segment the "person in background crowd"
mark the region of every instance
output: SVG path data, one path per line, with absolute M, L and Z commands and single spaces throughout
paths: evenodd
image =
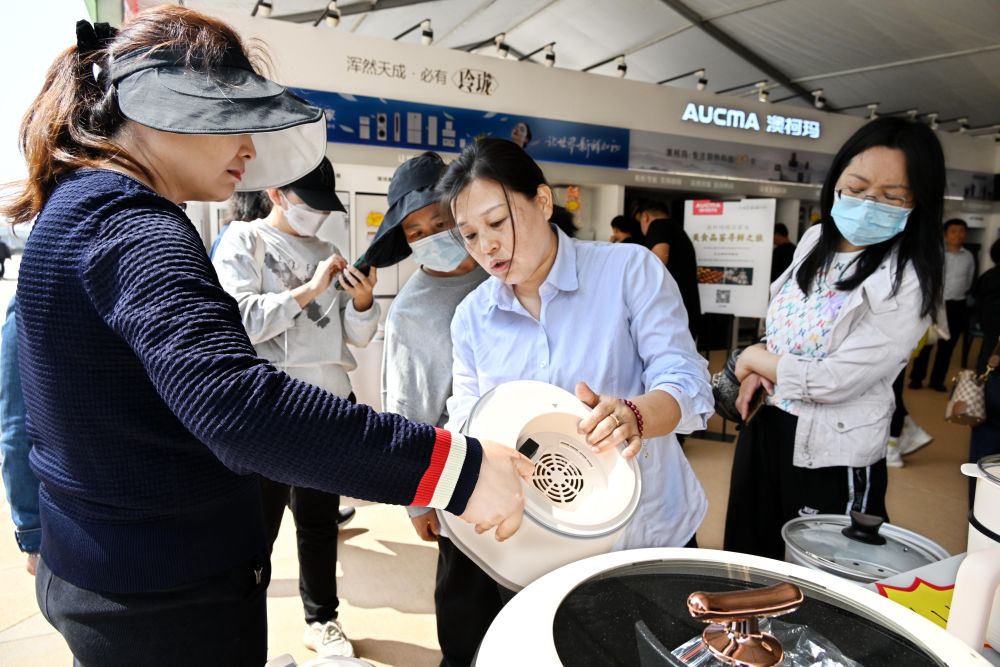
M 891 418 L 889 436 L 886 453 L 886 466 L 898 468 L 904 467 L 903 457 L 913 453 L 932 441 L 933 437 L 915 422 L 905 406 L 903 391 L 906 370 L 905 366 L 899 373 L 893 383 L 893 391 L 895 403 L 894 410 Z M 918 345 L 912 357 L 918 355 L 922 345 Z
M 271 211 L 271 203 L 266 192 L 262 191 L 252 191 L 250 192 L 235 192 L 230 199 L 227 220 L 220 228 L 209 250 L 209 257 L 214 258 L 217 249 L 225 233 L 233 221 L 252 221 L 265 218 Z
M 791 264 L 796 246 L 790 240 L 787 226 L 782 223 L 776 223 L 774 227 L 773 239 L 774 247 L 772 252 L 771 275 L 770 279 L 773 283 L 787 268 Z
M 994 266 L 984 272 L 975 282 L 972 291 L 975 301 L 983 333 L 982 344 L 976 366 L 977 373 L 981 373 L 985 370 L 987 360 L 992 348 L 990 341 L 996 341 L 1000 336 L 1000 237 L 990 246 L 989 255 Z
M 1000 454 L 1000 359 L 995 358 L 990 365 L 996 368 L 989 376 L 985 385 L 985 396 L 986 420 L 978 426 L 971 429 L 969 462 L 975 463 L 985 456 Z M 987 355 L 991 354 L 1000 340 L 1000 337 L 984 338 L 983 344 Z M 969 507 L 972 508 L 975 500 L 976 479 L 969 477 Z
M 9 246 L 4 242 L 0 240 L 0 279 L 3 279 L 5 274 L 6 266 L 5 268 L 6 261 L 12 258 L 12 254 Z
M 943 263 L 940 230 L 945 182 L 944 157 L 937 135 L 924 124 L 887 116 L 868 123 L 852 135 L 835 156 L 821 193 L 822 220 L 803 235 L 791 266 L 772 285 L 766 320 L 766 343 L 747 347 L 738 358 L 736 373 L 741 385 L 737 405 L 746 417 L 750 398 L 762 387 L 773 390 L 758 413 L 740 432 L 733 463 L 724 544 L 724 549 L 780 559 L 785 555 L 781 529 L 785 522 L 802 514 L 864 512 L 888 519 L 884 500 L 888 481 L 885 458 L 893 403 L 892 384 L 937 310 L 941 293 Z
M 32 576 L 36 574 L 42 532 L 40 523 L 38 494 L 39 482 L 29 463 L 32 441 L 26 427 L 26 411 L 21 384 L 17 348 L 16 297 L 10 301 L 0 336 L 0 467 L 15 529 L 15 540 L 20 550 L 27 555 L 26 569 Z
M 212 260 L 223 288 L 236 299 L 246 331 L 258 354 L 293 377 L 355 402 L 348 373 L 358 366 L 346 344 L 365 347 L 377 331 L 380 309 L 372 293 L 378 277 L 373 267 L 369 276 L 347 263 L 336 247 L 315 237 L 317 231 L 332 211 L 346 211 L 336 195 L 333 165 L 325 156 L 319 166 L 296 182 L 264 192 L 272 209 L 265 219 L 232 223 Z M 262 478 L 260 482 L 264 524 L 271 551 L 278 534 L 286 505 L 295 520 L 299 563 L 299 588 L 305 615 L 304 644 L 323 657 L 355 655 L 339 621 L 336 573 L 340 498 L 336 494 Z M 339 273 L 343 291 L 331 289 L 332 279 Z
M 512 129 L 510 140 L 525 150 L 532 140 L 532 134 L 529 125 L 523 121 L 518 121 Z
M 235 300 L 222 289 L 196 229 L 181 207 L 184 201 L 225 201 L 237 188 L 262 189 L 302 177 L 318 163 L 327 144 L 324 114 L 257 74 L 237 33 L 225 23 L 187 8 L 164 4 L 137 13 L 117 31 L 104 24 L 77 23 L 77 43 L 57 56 L 22 123 L 19 142 L 29 175 L 0 208 L 14 225 L 36 219 L 23 256 L 17 296 L 18 354 L 32 446 L 30 460 L 38 479 L 42 536 L 35 588 L 42 615 L 61 633 L 79 665 L 172 667 L 180 664 L 261 665 L 266 661 L 266 588 L 270 578 L 256 472 L 277 481 L 380 502 L 446 508 L 503 540 L 517 529 L 523 512 L 522 481 L 533 470 L 529 461 L 510 449 L 358 406 L 290 376 L 258 357 L 246 334 Z
M 617 243 L 621 242 L 643 244 L 644 240 L 638 221 L 627 216 L 620 215 L 613 218 L 611 222 L 612 232 L 609 241 Z
M 554 205 L 552 215 L 550 221 L 554 224 L 565 234 L 571 238 L 575 238 L 579 230 L 575 224 L 575 218 L 573 213 L 564 207 L 558 205 Z
M 920 389 L 926 376 L 932 350 L 936 347 L 937 352 L 930 375 L 929 387 L 935 391 L 948 392 L 945 383 L 954 348 L 964 335 L 968 322 L 968 310 L 966 299 L 975 278 L 975 265 L 972 253 L 963 247 L 967 232 L 967 223 L 960 219 L 950 219 L 944 225 L 945 252 L 944 257 L 944 302 L 949 338 L 939 338 L 936 344 L 926 344 L 914 361 L 910 374 L 909 389 Z
M 420 267 L 404 285 L 390 307 L 385 324 L 385 351 L 382 364 L 382 408 L 413 420 L 443 426 L 448 420 L 446 402 L 452 392 L 452 351 L 450 325 L 457 305 L 488 276 L 450 231 L 455 226 L 449 210 L 439 205 L 439 197 L 434 189 L 446 165 L 436 153 L 426 153 L 404 163 L 397 169 L 389 186 L 389 208 L 370 247 L 398 262 L 411 254 Z M 439 550 L 435 592 L 437 633 L 445 667 L 471 664 L 480 640 L 501 606 L 497 585 L 467 558 L 441 531 L 437 512 L 420 506 L 407 508 L 417 534 L 424 541 L 437 541 Z M 392 248 L 383 252 L 379 245 Z
M 635 213 L 635 218 L 639 222 L 645 245 L 660 259 L 676 282 L 681 294 L 687 315 L 689 329 L 693 338 L 697 339 L 701 317 L 701 308 L 697 280 L 697 263 L 693 244 L 681 225 L 670 219 L 666 205 L 661 202 L 651 200 L 640 203 Z
M 620 454 L 630 459 L 646 448 L 641 460 L 642 489 L 637 512 L 613 548 L 696 545 L 695 535 L 708 507 L 704 493 L 673 435 L 703 428 L 714 406 L 708 381 L 707 364 L 695 349 L 676 284 L 657 257 L 634 245 L 581 242 L 570 238 L 550 224 L 553 194 L 537 164 L 513 143 L 487 137 L 466 147 L 442 178 L 437 188 L 456 220 L 457 230 L 469 253 L 491 276 L 459 304 L 451 325 L 453 352 L 453 396 L 447 401 L 450 428 L 462 427 L 479 398 L 501 383 L 518 380 L 539 380 L 572 391 L 593 410 L 578 426 L 589 444 L 603 451 L 625 444 Z M 580 313 L 589 313 L 587 327 L 579 327 Z

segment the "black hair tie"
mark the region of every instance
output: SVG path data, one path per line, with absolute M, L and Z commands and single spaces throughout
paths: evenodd
M 81 20 L 76 23 L 77 51 L 78 58 L 83 59 L 92 53 L 106 49 L 117 34 L 117 29 L 105 22 L 100 22 L 93 24 L 86 20 Z M 93 83 L 96 87 L 102 90 L 106 89 L 108 77 L 105 68 L 95 63 L 92 68 L 91 75 Z
M 104 48 L 114 39 L 118 31 L 108 23 L 104 22 L 100 22 L 93 24 L 86 20 L 79 20 L 76 25 L 77 47 L 78 53 L 82 56 Z

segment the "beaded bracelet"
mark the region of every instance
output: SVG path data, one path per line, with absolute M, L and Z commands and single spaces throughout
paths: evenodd
M 633 413 L 637 421 L 638 431 L 640 438 L 643 436 L 644 426 L 643 418 L 639 410 L 635 404 L 628 399 L 622 398 L 624 403 Z

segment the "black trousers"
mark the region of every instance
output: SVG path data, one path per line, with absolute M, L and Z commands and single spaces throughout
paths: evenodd
M 36 596 L 42 614 L 59 632 L 67 642 L 77 667 L 175 667 L 179 665 L 202 665 L 216 667 L 260 667 L 267 659 L 266 589 L 270 578 L 270 569 L 262 556 L 206 580 L 168 590 L 129 594 L 100 593 L 80 588 L 54 575 L 40 559 L 36 577 Z
M 914 361 L 910 375 L 910 381 L 914 383 L 921 383 L 927 375 L 928 365 L 933 348 L 937 350 L 929 381 L 929 385 L 939 387 L 944 385 L 950 364 L 953 351 L 957 343 L 962 339 L 968 324 L 968 309 L 965 300 L 950 300 L 945 302 L 947 320 L 950 336 L 949 340 L 940 340 L 933 345 L 925 345 L 921 352 Z
M 890 436 L 898 438 L 901 435 L 905 418 L 908 414 L 903 397 L 904 381 L 906 369 L 904 367 L 897 376 L 893 384 L 893 389 L 895 402 L 895 406 L 890 425 Z
M 339 496 L 308 488 L 290 486 L 261 477 L 260 482 L 265 533 L 269 541 L 269 557 L 279 532 L 285 507 L 290 507 L 295 522 L 299 568 L 299 588 L 306 623 L 325 622 L 336 619 L 339 602 L 337 592 L 336 569 L 339 531 L 338 526 Z
M 811 469 L 794 467 L 792 463 L 797 417 L 772 406 L 763 406 L 753 420 L 740 431 L 734 457 L 725 529 L 724 549 L 783 560 L 785 550 L 780 528 L 788 521 L 801 515 L 816 514 L 846 514 L 852 509 L 888 519 L 885 504 L 888 476 L 884 459 L 864 468 L 852 468 L 840 466 Z

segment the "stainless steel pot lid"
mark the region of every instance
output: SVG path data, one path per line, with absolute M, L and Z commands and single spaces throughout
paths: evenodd
M 978 462 L 978 467 L 986 476 L 990 480 L 995 483 L 1000 484 L 1000 454 L 995 454 L 981 458 Z
M 880 518 L 854 512 L 852 516 L 838 515 L 818 515 L 794 519 L 785 524 L 781 532 L 791 559 L 828 572 L 860 581 L 876 581 L 950 557 L 948 552 L 932 541 L 916 533 L 882 522 Z

